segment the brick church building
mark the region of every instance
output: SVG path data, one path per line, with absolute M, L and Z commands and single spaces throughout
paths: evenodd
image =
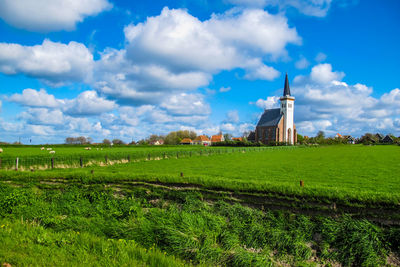
M 256 127 L 255 134 L 255 142 L 261 142 L 267 144 L 273 142 L 284 142 L 290 144 L 296 144 L 297 140 L 297 133 L 296 128 L 294 122 L 294 102 L 295 98 L 290 94 L 290 90 L 287 73 L 286 73 L 283 96 L 279 99 L 281 103 L 280 108 L 272 109 L 266 109 L 262 115 Z

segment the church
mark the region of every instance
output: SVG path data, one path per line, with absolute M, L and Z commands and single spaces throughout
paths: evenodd
M 280 99 L 280 108 L 272 109 L 266 109 L 262 115 L 256 127 L 255 134 L 255 142 L 261 142 L 265 144 L 279 142 L 283 142 L 289 144 L 296 144 L 297 140 L 297 133 L 296 128 L 294 122 L 294 102 L 295 98 L 291 96 L 287 73 L 286 73 L 283 95 Z

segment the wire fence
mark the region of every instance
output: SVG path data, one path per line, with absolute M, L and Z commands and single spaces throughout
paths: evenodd
M 96 153 L 94 154 L 59 156 L 51 155 L 41 156 L 4 157 L 0 157 L 0 169 L 5 170 L 26 170 L 41 169 L 64 168 L 76 168 L 90 166 L 101 166 L 110 165 L 118 163 L 125 163 L 149 160 L 158 160 L 175 158 L 175 159 L 199 156 L 209 156 L 218 154 L 241 153 L 270 150 L 293 149 L 293 146 L 285 146 L 281 147 L 277 146 L 278 147 L 228 147 L 208 149 L 186 150 L 158 150 L 146 151 L 124 152 L 117 152 L 105 154 Z

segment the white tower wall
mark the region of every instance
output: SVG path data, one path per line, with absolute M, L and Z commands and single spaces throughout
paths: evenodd
M 286 142 L 290 144 L 294 144 L 294 100 L 295 98 L 291 96 L 285 96 L 280 98 L 281 102 L 281 112 L 284 116 L 284 133 L 283 138 L 284 142 Z M 290 135 L 289 137 L 289 133 L 290 131 Z

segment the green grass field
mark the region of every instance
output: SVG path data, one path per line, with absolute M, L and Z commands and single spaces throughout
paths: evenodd
M 276 192 L 286 194 L 302 195 L 335 199 L 345 200 L 354 199 L 360 201 L 399 203 L 400 199 L 400 146 L 353 146 L 341 145 L 343 146 L 307 147 L 301 147 L 293 149 L 273 149 L 262 151 L 252 151 L 244 153 L 238 149 L 233 153 L 228 153 L 197 156 L 156 160 L 134 162 L 125 164 L 117 164 L 104 167 L 92 166 L 87 168 L 63 169 L 57 169 L 43 172 L 27 173 L 21 175 L 45 177 L 86 177 L 111 182 L 115 180 L 128 180 L 155 181 L 170 183 L 190 183 L 211 188 L 223 188 L 231 190 Z M 305 187 L 301 188 L 299 184 L 300 179 L 304 181 Z M 10 177 L 16 174 L 5 173 Z M 89 174 L 92 169 L 95 175 Z M 185 177 L 179 177 L 182 172 Z
M 205 265 L 256 266 L 295 265 L 299 266 L 336 265 L 376 266 L 388 263 L 396 266 L 400 252 L 400 228 L 397 224 L 385 225 L 399 221 L 400 189 L 400 146 L 382 146 L 342 145 L 340 146 L 267 148 L 261 151 L 256 149 L 225 151 L 215 149 L 213 154 L 187 154 L 182 157 L 156 158 L 121 164 L 28 171 L 0 170 L 0 238 L 4 241 L 0 246 L 0 261 L 18 265 L 47 265 L 61 265 L 85 262 L 89 265 L 130 265 L 153 266 Z M 256 206 L 252 196 L 284 208 L 277 210 Z M 161 152 L 176 153 L 178 147 L 156 147 Z M 318 201 L 320 212 L 313 215 L 308 212 Z M 334 202 L 339 204 L 337 210 L 325 209 Z M 142 147 L 143 153 L 148 153 L 152 148 Z M 28 156 L 28 148 L 19 147 Z M 49 255 L 47 262 L 43 262 L 43 255 Z M 299 186 L 300 179 L 304 181 L 304 188 Z M 351 207 L 350 212 L 342 207 Z M 383 224 L 375 222 L 380 218 Z M 241 199 L 245 195 L 251 198 Z M 300 211 L 291 211 L 300 207 Z

